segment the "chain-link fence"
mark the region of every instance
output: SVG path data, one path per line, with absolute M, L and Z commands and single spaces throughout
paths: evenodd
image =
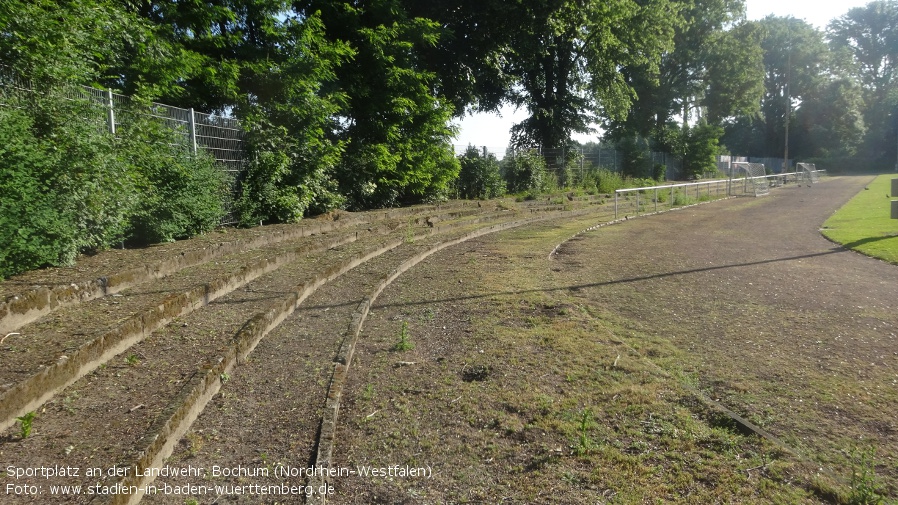
M 220 221 L 222 225 L 234 224 L 236 220 L 231 211 L 231 204 L 236 188 L 235 184 L 246 164 L 244 134 L 238 119 L 217 115 L 197 112 L 192 109 L 185 109 L 157 103 L 144 103 L 112 91 L 83 86 L 70 86 L 62 91 L 66 99 L 85 103 L 96 117 L 91 119 L 103 118 L 109 132 L 119 138 L 121 128 L 134 114 L 154 118 L 184 137 L 187 145 L 194 154 L 201 149 L 214 158 L 218 167 L 229 175 L 232 187 L 225 204 L 225 214 Z M 39 92 L 33 83 L 0 65 L 0 106 L 21 107 L 22 100 L 15 100 Z

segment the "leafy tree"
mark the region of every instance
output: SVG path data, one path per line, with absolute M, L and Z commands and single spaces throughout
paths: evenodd
M 354 53 L 352 61 L 336 69 L 336 84 L 345 94 L 345 105 L 338 114 L 340 121 L 335 136 L 346 146 L 336 176 L 350 208 L 389 206 L 446 197 L 449 182 L 457 176 L 459 167 L 450 143 L 453 131 L 449 124 L 453 112 L 450 102 L 436 91 L 438 84 L 435 74 L 422 69 L 418 59 L 420 48 L 436 45 L 440 32 L 438 25 L 431 20 L 410 17 L 398 0 L 373 0 L 357 6 L 349 3 L 313 0 L 301 6 L 300 14 L 307 15 L 319 8 L 327 40 L 346 44 Z
M 864 103 L 864 117 L 867 128 L 866 151 L 872 154 L 873 158 L 885 159 L 890 166 L 895 158 L 896 118 L 898 114 L 898 105 L 891 95 L 895 92 L 898 66 L 898 3 L 894 0 L 876 0 L 863 7 L 852 8 L 844 15 L 832 21 L 827 29 L 831 46 L 836 53 L 848 53 L 851 57 L 844 66 L 848 75 L 860 82 Z
M 18 74 L 32 79 L 38 84 L 47 86 L 66 81 L 89 83 L 97 81 L 110 69 L 118 66 L 120 52 L 124 43 L 122 32 L 133 33 L 143 28 L 125 14 L 104 1 L 74 0 L 9 0 L 0 3 L 0 61 Z
M 520 147 L 538 146 L 548 149 L 565 146 L 572 133 L 589 133 L 590 125 L 600 116 L 616 119 L 624 117 L 633 97 L 633 90 L 620 72 L 621 67 L 656 70 L 661 52 L 670 48 L 674 25 L 678 19 L 675 4 L 662 0 L 633 1 L 629 0 L 601 1 L 597 0 L 577 1 L 569 0 L 549 3 L 529 1 L 520 6 L 508 57 L 507 71 L 515 80 L 515 86 L 511 91 L 511 103 L 527 108 L 531 116 L 513 128 L 513 142 Z
M 482 153 L 470 144 L 463 155 L 459 156 L 460 169 L 457 186 L 460 197 L 470 199 L 487 199 L 501 196 L 505 191 L 505 183 L 501 177 L 499 162 L 492 153 Z
M 847 78 L 826 80 L 809 93 L 796 111 L 794 129 L 796 140 L 789 151 L 799 158 L 842 158 L 856 155 L 863 141 L 866 130 L 863 115 L 864 107 L 861 90 L 855 81 Z
M 719 153 L 718 142 L 724 131 L 721 127 L 704 122 L 700 122 L 694 126 L 683 127 L 683 151 L 682 155 L 684 176 L 689 179 L 699 179 L 706 173 L 716 171 L 716 157 Z
M 876 0 L 863 7 L 852 8 L 844 15 L 834 20 L 829 24 L 828 33 L 831 44 L 835 50 L 846 50 L 852 55 L 855 67 L 850 69 L 859 79 L 869 98 L 881 98 L 895 82 L 898 63 L 898 2 L 891 0 Z
M 211 0 L 207 2 L 173 2 L 153 0 L 115 0 L 123 9 L 134 12 L 140 19 L 153 27 L 152 37 L 130 40 L 126 47 L 127 65 L 122 68 L 119 88 L 128 93 L 152 97 L 180 107 L 222 112 L 236 105 L 244 95 L 262 95 L 266 90 L 255 81 L 260 71 L 266 68 L 267 61 L 276 64 L 281 60 L 284 44 L 283 15 L 287 13 L 287 3 L 282 0 Z M 146 50 L 147 45 L 155 48 L 151 51 Z
M 268 90 L 265 95 L 256 97 L 254 103 L 245 103 L 240 110 L 246 126 L 249 164 L 241 182 L 242 192 L 236 206 L 240 222 L 247 226 L 263 222 L 293 222 L 307 214 L 324 212 L 344 205 L 344 199 L 338 192 L 336 173 L 343 146 L 328 133 L 339 127 L 335 119 L 345 100 L 345 95 L 334 87 L 336 69 L 354 54 L 345 44 L 328 42 L 324 37 L 324 28 L 319 17 L 314 15 L 303 20 L 289 19 L 285 21 L 284 58 L 279 64 L 271 64 L 268 73 L 259 73 L 260 85 Z
M 754 112 L 758 109 L 763 80 L 762 54 L 757 25 L 743 21 L 744 7 L 742 0 L 694 0 L 686 3 L 683 10 L 684 22 L 675 26 L 674 49 L 661 55 L 661 62 L 656 71 L 641 66 L 624 70 L 638 97 L 624 122 L 614 121 L 606 125 L 615 138 L 636 135 L 653 139 L 657 148 L 668 150 L 674 147 L 670 135 L 679 135 L 668 128 L 675 116 L 680 116 L 685 125 L 696 110 L 712 124 L 717 124 L 726 117 Z
M 795 123 L 796 106 L 816 92 L 818 87 L 824 84 L 829 62 L 829 53 L 821 32 L 804 21 L 791 17 L 769 16 L 759 22 L 762 32 L 761 45 L 764 51 L 764 93 L 761 98 L 759 114 L 730 120 L 725 127 L 724 143 L 730 151 L 755 156 L 782 157 L 785 149 L 785 126 L 788 111 L 790 125 Z M 795 129 L 790 132 L 790 147 L 795 145 Z
M 129 94 L 139 94 L 148 99 L 164 98 L 171 103 L 180 103 L 177 98 L 186 96 L 193 77 L 202 73 L 208 74 L 212 64 L 208 58 L 188 50 L 163 28 L 142 17 L 132 2 L 123 0 L 10 0 L 0 4 L 0 60 L 18 74 L 31 79 L 35 85 L 44 88 L 64 84 L 84 84 L 115 88 Z M 187 99 L 188 106 L 202 108 L 203 102 Z M 204 82 L 200 89 L 213 89 L 215 82 Z
M 416 0 L 402 0 L 409 17 L 429 19 L 437 23 L 438 36 L 434 43 L 418 47 L 418 61 L 422 69 L 435 74 L 439 94 L 449 101 L 456 115 L 462 115 L 470 107 L 483 111 L 497 110 L 506 98 L 514 83 L 513 77 L 506 72 L 506 66 L 512 41 L 519 26 L 518 22 L 521 18 L 521 8 L 518 2 L 510 2 L 503 0 L 445 0 L 438 2 L 424 2 Z

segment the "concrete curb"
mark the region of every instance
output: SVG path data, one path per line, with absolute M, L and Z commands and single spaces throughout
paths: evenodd
M 647 217 L 656 215 L 685 209 L 700 205 L 709 204 L 737 197 L 728 196 L 718 199 L 672 208 L 665 210 L 656 211 L 644 213 L 632 217 L 628 216 L 618 219 L 613 219 L 609 221 L 600 223 L 586 228 L 576 233 L 567 239 L 556 245 L 548 255 L 550 261 L 557 253 L 560 248 L 566 243 L 584 234 L 606 226 L 617 224 L 633 219 Z
M 302 224 L 291 230 L 268 233 L 254 238 L 220 242 L 202 249 L 182 253 L 173 257 L 142 265 L 98 279 L 81 281 L 63 285 L 43 286 L 12 296 L 0 302 L 0 335 L 11 332 L 52 312 L 57 309 L 113 294 L 147 281 L 161 278 L 186 268 L 204 263 L 220 257 L 297 238 L 311 236 L 361 224 L 393 219 L 430 212 L 446 210 L 445 215 L 468 212 L 469 203 L 463 200 L 456 211 L 450 204 L 449 209 L 443 209 L 441 205 L 433 205 L 380 210 L 342 216 L 338 220 Z
M 186 268 L 204 263 L 219 257 L 241 252 L 247 250 L 301 237 L 310 236 L 331 231 L 362 222 L 351 219 L 298 227 L 295 231 L 283 231 L 276 234 L 268 234 L 248 240 L 239 240 L 220 242 L 200 250 L 189 251 L 166 259 L 132 268 L 106 277 L 66 285 L 44 286 L 11 297 L 0 303 L 0 334 L 11 332 L 60 308 L 73 305 L 119 292 L 144 282 L 161 278 Z
M 357 233 L 333 238 L 320 245 L 307 245 L 277 256 L 262 259 L 250 265 L 243 266 L 239 272 L 217 279 L 184 292 L 170 295 L 158 305 L 135 314 L 128 318 L 117 327 L 85 343 L 69 356 L 62 356 L 56 362 L 0 394 L 0 430 L 13 425 L 17 417 L 36 409 L 60 391 L 113 357 L 147 337 L 154 331 L 176 318 L 187 314 L 265 274 L 305 254 L 319 252 L 357 241 Z
M 221 377 L 231 371 L 241 360 L 245 359 L 265 336 L 296 310 L 298 306 L 321 286 L 363 263 L 404 243 L 404 239 L 395 239 L 364 255 L 357 256 L 316 275 L 312 280 L 299 284 L 285 297 L 275 302 L 265 311 L 256 314 L 239 330 L 230 346 L 222 350 L 215 362 L 197 371 L 184 387 L 181 394 L 171 402 L 139 444 L 141 448 L 138 456 L 129 464 L 141 469 L 160 467 L 212 397 L 217 393 L 221 386 Z M 115 505 L 139 503 L 143 495 L 139 490 L 152 482 L 156 477 L 131 475 L 119 481 L 124 488 L 137 490 L 137 493 L 114 495 L 108 503 Z M 101 503 L 102 499 L 96 499 L 93 503 Z

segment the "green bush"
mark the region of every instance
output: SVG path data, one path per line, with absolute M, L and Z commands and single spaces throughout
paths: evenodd
M 687 179 L 699 179 L 707 172 L 717 171 L 716 158 L 719 148 L 719 139 L 723 134 L 722 128 L 702 122 L 691 128 L 687 126 L 683 131 L 683 142 L 684 146 L 683 161 L 683 172 Z
M 620 173 L 603 168 L 600 168 L 589 172 L 589 179 L 594 180 L 598 193 L 610 194 L 617 190 L 626 187 L 626 182 Z
M 83 104 L 64 100 L 51 93 L 20 104 L 21 108 L 5 107 L 0 110 L 0 239 L 5 244 L 0 259 L 0 277 L 43 266 L 70 264 L 79 253 L 97 251 L 123 239 L 128 226 L 127 220 L 136 200 L 128 167 L 118 162 L 114 150 L 112 136 L 105 133 L 102 120 L 95 120 Z
M 193 156 L 186 147 L 184 136 L 154 121 L 130 118 L 120 132 L 122 140 L 118 141 L 108 132 L 103 109 L 84 101 L 72 101 L 53 89 L 24 97 L 2 97 L 8 107 L 0 107 L 0 240 L 4 245 L 0 250 L 0 278 L 43 266 L 71 264 L 78 254 L 95 252 L 123 242 L 149 243 L 187 237 L 207 230 L 217 225 L 222 214 L 225 186 L 222 174 L 205 155 Z
M 240 225 L 250 226 L 263 222 L 296 222 L 306 214 L 326 212 L 344 205 L 345 199 L 338 192 L 337 184 L 330 174 L 330 166 L 336 159 L 336 148 L 322 144 L 317 146 L 299 145 L 284 127 L 274 125 L 257 117 L 247 119 L 249 126 L 248 139 L 250 160 L 241 183 L 241 195 L 235 203 L 235 209 Z
M 214 159 L 207 153 L 201 150 L 196 154 L 192 153 L 185 135 L 162 124 L 144 117 L 135 117 L 121 133 L 122 140 L 119 146 L 119 153 L 127 157 L 121 162 L 131 164 L 131 171 L 135 176 L 135 184 L 139 197 L 129 221 L 128 239 L 133 243 L 144 244 L 174 241 L 203 233 L 217 227 L 224 212 L 223 203 L 230 186 L 224 173 L 216 167 Z
M 507 153 L 501 164 L 501 173 L 506 183 L 507 190 L 512 193 L 520 193 L 524 192 L 537 193 L 545 191 L 548 186 L 548 178 L 544 159 L 535 150 L 521 150 Z
M 617 142 L 616 148 L 620 151 L 622 159 L 622 171 L 626 176 L 633 177 L 649 178 L 652 177 L 654 168 L 651 159 L 651 152 L 649 142 L 643 138 L 626 137 Z
M 502 178 L 498 161 L 492 153 L 484 155 L 474 147 L 469 145 L 465 153 L 458 158 L 461 166 L 457 183 L 458 194 L 461 198 L 476 199 L 488 199 L 503 195 L 505 191 L 505 182 Z

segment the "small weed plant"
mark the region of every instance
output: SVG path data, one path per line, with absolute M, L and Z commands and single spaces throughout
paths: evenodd
M 31 433 L 33 425 L 33 421 L 36 416 L 35 412 L 32 411 L 22 416 L 15 418 L 20 425 L 20 435 L 22 439 L 28 438 Z
M 366 401 L 370 401 L 374 398 L 375 394 L 375 389 L 374 384 L 368 383 L 365 388 L 362 394 L 362 398 Z
M 575 453 L 579 456 L 583 456 L 595 449 L 595 445 L 589 436 L 588 432 L 593 423 L 592 413 L 590 409 L 585 409 L 582 413 L 578 429 L 578 434 L 577 443 L 575 449 Z
M 875 451 L 872 447 L 870 449 L 862 452 L 858 455 L 855 455 L 850 486 L 851 488 L 848 500 L 849 505 L 877 505 L 885 503 L 884 498 L 880 493 L 880 484 L 875 473 L 874 463 Z
M 414 344 L 411 342 L 408 330 L 408 325 L 407 321 L 403 321 L 401 329 L 400 328 L 399 338 L 397 342 L 394 346 L 394 350 L 399 351 L 408 351 L 414 349 Z
M 138 355 L 132 354 L 126 358 L 126 363 L 130 366 L 134 366 L 138 365 L 140 362 Z

